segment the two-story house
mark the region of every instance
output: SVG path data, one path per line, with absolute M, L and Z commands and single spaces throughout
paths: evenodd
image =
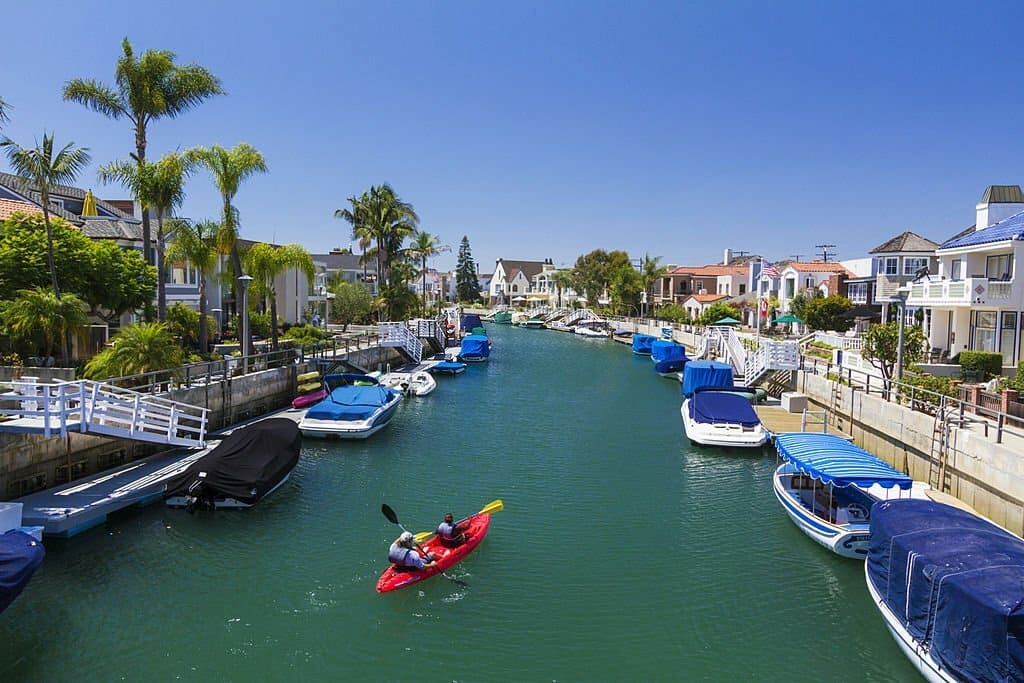
M 1018 259 L 1024 255 L 1024 194 L 1019 186 L 988 186 L 976 208 L 976 224 L 946 241 L 937 247 L 938 273 L 927 275 L 909 284 L 908 306 L 925 308 L 924 327 L 930 346 L 945 356 L 951 357 L 964 350 L 975 350 L 1001 352 L 1005 366 L 1012 366 L 1024 358 L 1024 337 L 1021 326 L 1024 321 L 1024 283 L 1014 275 Z
M 539 261 L 508 260 L 499 258 L 496 262 L 495 269 L 491 277 L 488 293 L 491 303 L 520 303 L 527 300 L 526 295 L 530 292 L 530 288 L 533 277 L 541 273 L 548 266 L 554 268 L 550 259 Z
M 774 292 L 779 301 L 779 309 L 781 313 L 788 313 L 793 300 L 799 293 L 809 290 L 819 290 L 825 295 L 828 281 L 836 275 L 842 275 L 848 278 L 854 275 L 839 262 L 827 261 L 791 261 L 784 265 L 780 264 L 776 266 L 779 271 L 779 278 L 774 278 L 762 273 L 761 281 L 762 295 L 765 295 L 765 282 L 769 292 Z M 771 289 L 777 283 L 778 290 Z
M 889 303 L 897 300 L 897 294 L 900 288 L 905 288 L 912 280 L 937 271 L 937 259 L 935 252 L 938 244 L 913 232 L 908 231 L 894 237 L 870 251 L 876 262 L 875 301 L 879 304 L 882 321 L 886 323 L 889 319 Z M 905 311 L 908 320 L 912 320 L 917 308 L 908 305 Z

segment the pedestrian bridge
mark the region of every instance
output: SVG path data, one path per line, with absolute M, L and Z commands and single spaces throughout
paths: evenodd
M 183 447 L 198 448 L 205 445 L 208 416 L 208 409 L 169 400 L 158 396 L 122 388 L 106 383 L 87 380 L 41 384 L 27 378 L 5 382 L 12 390 L 0 394 L 0 432 L 41 434 L 45 437 L 64 436 L 70 431 Z

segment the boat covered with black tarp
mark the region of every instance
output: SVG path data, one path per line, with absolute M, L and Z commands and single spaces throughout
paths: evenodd
M 168 506 L 205 509 L 250 507 L 283 484 L 299 460 L 302 436 L 295 421 L 283 418 L 270 418 L 235 430 L 207 453 L 189 466 L 185 471 L 169 480 L 166 486 L 164 497 Z

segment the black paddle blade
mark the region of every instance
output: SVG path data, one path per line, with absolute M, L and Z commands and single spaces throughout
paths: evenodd
M 398 518 L 396 513 L 391 507 L 386 504 L 382 504 L 381 509 L 383 514 L 390 522 L 394 524 L 398 524 Z

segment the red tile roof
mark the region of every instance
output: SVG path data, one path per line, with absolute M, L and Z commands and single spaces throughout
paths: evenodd
M 748 274 L 748 268 L 744 266 L 704 265 L 706 266 L 682 266 L 675 268 L 667 274 L 670 275 L 687 275 L 711 277 L 718 276 L 740 276 Z
M 42 209 L 34 204 L 17 200 L 0 198 L 0 220 L 4 220 L 17 213 L 36 214 L 42 214 Z
M 790 262 L 787 267 L 792 268 L 798 272 L 814 272 L 845 273 L 852 277 L 855 276 L 843 266 L 837 262 L 815 261 L 809 261 L 805 262 Z
M 730 297 L 730 295 L 724 294 L 694 294 L 689 297 L 701 303 L 709 303 Z

